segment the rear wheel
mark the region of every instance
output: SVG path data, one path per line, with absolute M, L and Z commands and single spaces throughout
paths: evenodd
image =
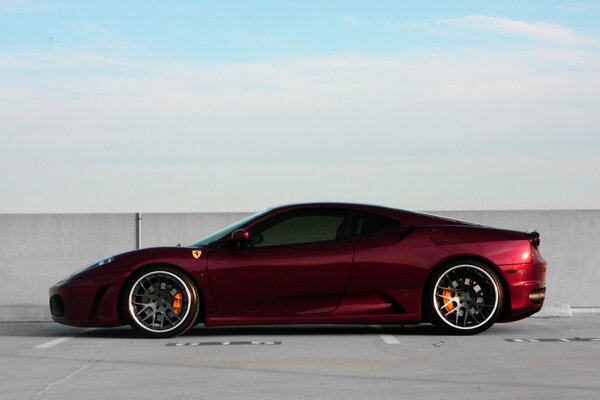
M 195 324 L 199 309 L 199 298 L 197 290 L 191 279 L 184 273 L 174 268 L 166 266 L 160 266 L 147 269 L 135 274 L 125 288 L 123 294 L 127 298 L 121 303 L 125 308 L 124 313 L 127 317 L 132 328 L 144 336 L 156 338 L 163 338 L 177 336 L 187 331 Z
M 488 266 L 478 261 L 469 261 L 450 264 L 440 269 L 436 274 L 428 291 L 430 296 L 430 311 L 432 322 L 437 325 L 458 334 L 473 334 L 481 332 L 492 326 L 500 315 L 503 302 L 503 288 L 495 271 Z

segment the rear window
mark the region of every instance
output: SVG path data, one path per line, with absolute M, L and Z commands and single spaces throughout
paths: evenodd
M 361 212 L 354 212 L 352 220 L 351 236 L 361 236 L 374 234 L 387 231 L 402 225 L 400 222 L 394 219 L 380 215 L 359 211 Z

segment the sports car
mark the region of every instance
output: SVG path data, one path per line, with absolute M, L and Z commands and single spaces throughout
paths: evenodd
M 112 327 L 127 324 L 145 337 L 162 338 L 180 335 L 201 322 L 206 326 L 292 324 L 403 324 L 432 323 L 453 334 L 474 334 L 490 328 L 494 323 L 518 320 L 538 312 L 544 302 L 546 262 L 539 253 L 539 233 L 498 229 L 432 215 L 376 206 L 335 203 L 313 203 L 275 207 L 253 215 L 184 247 L 145 248 L 109 257 L 65 278 L 50 289 L 50 307 L 53 320 L 64 324 L 86 327 Z

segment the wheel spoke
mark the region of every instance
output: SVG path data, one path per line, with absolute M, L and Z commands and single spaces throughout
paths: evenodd
M 458 310 L 458 308 L 454 307 L 456 308 L 454 308 L 450 311 L 445 314 L 444 316 L 447 316 Z
M 456 272 L 457 271 L 452 270 L 453 273 L 456 279 L 455 279 L 458 283 L 462 284 L 462 280 L 458 275 Z
M 152 313 L 146 316 L 147 317 L 142 318 L 142 321 L 146 321 L 146 320 L 151 317 L 156 313 Z
M 165 313 L 165 317 L 168 319 L 171 324 L 174 324 L 173 320 L 171 318 L 168 314 L 169 313 Z M 174 315 L 176 320 L 178 320 L 178 318 L 173 312 L 173 316 Z
M 453 288 L 445 287 L 441 287 L 441 286 L 436 289 L 441 290 L 446 290 L 448 291 L 457 292 L 457 289 Z
M 449 301 L 442 306 L 441 305 L 440 310 L 443 309 L 449 305 L 453 303 L 453 300 L 451 300 Z
M 148 284 L 148 286 L 153 288 L 154 286 L 153 282 L 148 278 L 146 276 L 146 280 Z M 141 285 L 148 293 L 152 294 L 152 292 L 151 292 L 142 285 Z
M 149 305 L 147 305 L 141 309 L 137 314 L 138 315 L 139 315 L 147 309 L 152 307 Z
M 147 288 L 140 283 L 139 287 L 144 291 L 150 295 L 151 295 L 151 294 Z
M 476 305 L 476 308 L 479 313 L 482 317 L 486 318 L 486 317 L 483 311 L 479 306 L 480 305 Z M 489 305 L 488 307 L 490 307 Z

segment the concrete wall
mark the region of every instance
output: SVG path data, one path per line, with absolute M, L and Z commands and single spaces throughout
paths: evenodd
M 136 248 L 138 234 L 135 213 L 123 214 L 0 214 L 0 275 L 3 284 L 0 293 L 0 321 L 49 320 L 47 289 L 62 278 L 79 269 L 106 257 Z M 522 230 L 537 228 L 541 234 L 541 251 L 549 263 L 547 305 L 569 305 L 573 307 L 600 307 L 600 296 L 595 292 L 600 281 L 600 270 L 597 266 L 600 255 L 597 239 L 600 235 L 600 210 L 567 210 L 561 211 L 442 211 L 433 213 L 498 227 Z M 174 214 L 142 214 L 141 235 L 142 247 L 182 244 L 186 245 L 215 230 L 242 218 L 249 213 L 180 213 Z
M 0 275 L 2 282 L 0 293 L 0 321 L 37 320 L 45 320 L 49 319 L 48 300 L 48 288 L 71 273 L 110 255 L 134 249 L 136 244 L 135 214 L 52 214 L 8 215 L 0 215 Z
M 233 223 L 249 215 L 251 213 L 172 213 L 168 214 L 142 214 L 142 247 L 171 246 L 176 245 L 179 243 L 183 246 L 187 245 L 215 231 Z

